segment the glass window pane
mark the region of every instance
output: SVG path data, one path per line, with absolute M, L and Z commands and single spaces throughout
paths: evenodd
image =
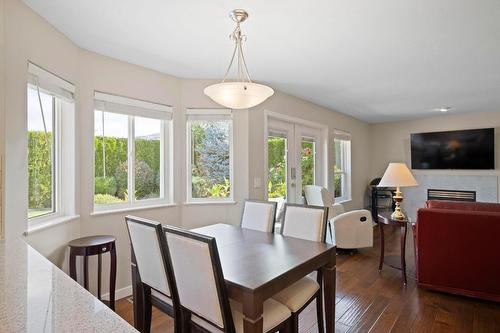
M 44 93 L 40 90 L 40 98 L 39 100 L 37 90 L 28 86 L 27 97 L 27 118 L 28 140 L 28 177 L 29 191 L 28 218 L 34 218 L 55 212 L 55 181 L 54 158 L 55 150 L 53 125 L 55 120 L 54 117 L 54 98 L 50 95 Z M 43 108 L 43 118 L 40 104 L 40 100 Z
M 162 168 L 161 153 L 161 133 L 162 121 L 157 119 L 144 118 L 140 117 L 135 117 L 135 199 L 140 200 L 145 199 L 160 198 L 161 180 L 162 176 L 161 172 Z
M 95 173 L 95 183 L 94 202 L 97 204 L 110 204 L 128 201 L 128 167 L 127 156 L 128 134 L 128 116 L 112 113 L 99 111 L 95 111 L 94 126 L 95 131 L 94 136 L 94 141 L 95 163 L 94 167 Z
M 230 197 L 231 186 L 230 181 L 230 126 L 231 122 L 226 120 L 214 121 L 197 120 L 195 121 L 190 121 L 191 133 L 191 182 L 192 198 L 226 198 Z
M 302 193 L 304 193 L 304 187 L 307 185 L 315 185 L 315 163 L 316 149 L 316 145 L 313 139 L 306 138 L 302 138 L 301 145 L 301 163 L 302 185 Z
M 286 181 L 287 171 L 286 155 L 287 149 L 287 139 L 284 137 L 270 135 L 272 136 L 268 136 L 268 198 L 281 198 L 285 199 L 287 195 L 287 185 Z
M 334 176 L 334 186 L 335 198 L 342 197 L 343 195 L 343 185 L 342 187 L 343 179 L 343 174 L 339 173 L 335 173 Z
M 334 172 L 337 172 L 342 171 L 342 164 L 343 166 L 342 159 L 342 140 L 335 139 L 334 142 L 335 163 L 334 166 Z

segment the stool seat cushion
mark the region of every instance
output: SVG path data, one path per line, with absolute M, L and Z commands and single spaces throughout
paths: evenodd
M 151 289 L 151 295 L 160 300 L 166 303 L 171 306 L 173 306 L 172 299 L 166 295 L 157 291 L 153 289 Z

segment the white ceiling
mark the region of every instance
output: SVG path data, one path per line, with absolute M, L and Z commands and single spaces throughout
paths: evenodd
M 496 0 L 274 0 L 176 0 L 23 0 L 32 8 L 81 47 L 109 56 L 180 77 L 193 78 L 221 78 L 226 68 L 232 49 L 228 36 L 234 26 L 227 14 L 232 8 L 245 8 L 251 16 L 242 26 L 248 37 L 245 49 L 248 66 L 253 79 L 288 93 L 370 122 L 381 122 L 433 115 L 435 107 L 452 106 L 454 112 L 500 111 L 500 1 Z

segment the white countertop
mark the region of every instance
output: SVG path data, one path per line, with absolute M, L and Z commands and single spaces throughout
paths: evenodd
M 0 332 L 5 333 L 11 333 L 28 332 L 32 333 L 45 332 L 69 332 L 73 333 L 84 332 L 138 332 L 124 320 L 26 243 L 22 240 L 9 240 L 0 242 Z

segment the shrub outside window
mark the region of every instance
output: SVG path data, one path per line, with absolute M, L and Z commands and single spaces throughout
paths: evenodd
M 167 106 L 111 95 L 96 92 L 96 106 L 94 114 L 94 200 L 95 210 L 120 209 L 130 207 L 169 203 L 171 199 L 169 187 L 170 157 L 171 108 Z
M 232 120 L 230 110 L 194 110 L 192 109 L 187 111 L 187 129 L 188 165 L 189 169 L 188 174 L 188 202 L 221 201 L 232 201 L 233 195 L 232 142 Z

